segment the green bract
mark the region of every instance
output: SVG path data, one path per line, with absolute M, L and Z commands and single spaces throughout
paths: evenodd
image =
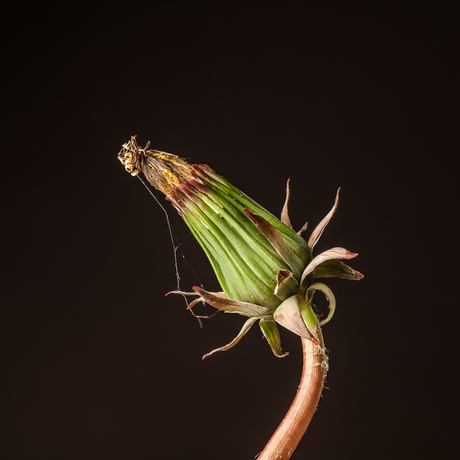
M 140 149 L 134 138 L 124 146 L 118 157 L 132 175 L 143 172 L 151 184 L 164 192 L 178 211 L 205 252 L 215 272 L 223 292 L 209 292 L 199 287 L 193 287 L 193 292 L 172 291 L 176 293 L 198 296 L 189 304 L 190 309 L 201 300 L 225 312 L 238 313 L 248 318 L 238 335 L 232 342 L 209 353 L 204 358 L 218 351 L 227 350 L 237 344 L 255 322 L 259 321 L 261 329 L 276 356 L 283 357 L 277 323 L 300 336 L 316 343 L 320 342 L 321 326 L 331 318 L 335 308 L 335 299 L 331 290 L 324 284 L 314 281 L 319 277 L 334 277 L 359 280 L 364 276 L 343 263 L 338 259 L 350 259 L 358 255 L 339 247 L 332 248 L 312 258 L 312 250 L 338 207 L 339 191 L 332 209 L 313 231 L 307 243 L 301 235 L 306 225 L 298 233 L 293 230 L 288 216 L 289 186 L 288 182 L 286 199 L 280 221 L 274 216 L 205 165 L 189 165 L 178 157 L 163 152 Z M 312 307 L 312 300 L 316 290 L 322 291 L 329 301 L 330 309 L 328 317 L 320 322 Z

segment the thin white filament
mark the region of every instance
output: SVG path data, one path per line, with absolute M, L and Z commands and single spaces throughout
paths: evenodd
M 180 283 L 180 277 L 178 265 L 177 255 L 177 251 L 180 247 L 180 244 L 176 244 L 173 232 L 168 213 L 159 201 L 152 191 L 142 179 L 139 174 L 137 177 L 155 200 L 160 207 L 163 211 L 166 217 L 167 224 L 171 242 L 173 249 L 175 270 L 176 276 L 177 286 L 176 290 L 181 292 Z M 198 320 L 200 328 L 204 327 L 200 318 L 208 319 L 215 315 L 218 311 L 210 316 L 197 315 L 191 308 L 190 311 L 194 317 Z M 184 299 L 188 308 L 188 300 L 185 295 L 181 295 Z M 183 254 L 182 255 L 183 259 L 187 264 L 190 267 Z
M 178 268 L 177 254 L 177 250 L 179 246 L 176 246 L 172 229 L 170 222 L 169 216 L 166 210 L 162 205 L 157 198 L 146 184 L 138 174 L 137 176 L 142 183 L 163 211 L 166 217 L 169 233 L 173 249 L 174 257 L 174 261 L 176 276 L 177 286 L 177 290 L 180 290 L 180 276 Z

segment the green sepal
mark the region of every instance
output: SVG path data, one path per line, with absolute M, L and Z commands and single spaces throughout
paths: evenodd
M 314 290 L 306 292 L 306 297 L 305 301 L 301 305 L 301 315 L 306 326 L 309 331 L 316 340 L 319 341 L 320 335 L 320 329 L 318 317 L 313 309 L 312 305 L 312 301 L 314 293 Z
M 246 316 L 255 316 L 259 317 L 270 312 L 268 308 L 258 305 L 236 300 L 228 299 L 223 292 L 209 292 L 199 287 L 194 286 L 193 289 L 204 301 L 216 308 L 227 312 L 236 313 Z
M 277 297 L 281 300 L 285 300 L 297 292 L 299 287 L 299 284 L 290 271 L 286 270 L 279 270 L 277 276 L 277 284 L 274 292 Z
M 230 343 L 226 345 L 213 350 L 205 355 L 204 355 L 202 359 L 204 359 L 208 357 L 216 352 L 221 351 L 226 351 L 236 345 L 241 339 L 249 330 L 252 326 L 258 319 L 257 317 L 250 317 L 244 324 L 242 328 L 236 337 Z
M 306 289 L 308 276 L 313 273 L 314 269 L 324 262 L 328 260 L 337 259 L 350 259 L 359 255 L 356 253 L 352 253 L 344 248 L 340 247 L 335 247 L 325 251 L 313 258 L 313 259 L 307 266 L 303 272 L 300 283 L 302 291 Z
M 281 345 L 281 341 L 279 331 L 275 321 L 271 316 L 267 316 L 260 320 L 259 324 L 264 336 L 269 344 L 273 352 L 276 356 L 281 358 L 286 356 L 290 353 L 282 353 Z
M 302 316 L 300 306 L 300 298 L 298 295 L 294 295 L 285 300 L 274 312 L 273 317 L 276 322 L 299 336 L 307 339 L 312 340 L 313 336 L 307 327 Z
M 334 259 L 332 260 L 328 260 L 324 262 L 319 265 L 314 269 L 313 274 L 314 278 L 327 277 L 336 277 L 344 279 L 353 280 L 359 280 L 365 277 L 361 273 L 353 269 L 339 260 Z
M 294 277 L 299 278 L 304 268 L 304 265 L 302 261 L 290 248 L 277 229 L 264 218 L 254 213 L 245 207 L 244 211 L 258 229 L 263 233 L 273 246 L 285 262 L 291 269 Z
M 319 326 L 322 326 L 331 320 L 335 311 L 336 306 L 336 302 L 334 294 L 328 286 L 322 283 L 315 283 L 310 286 L 307 290 L 308 295 L 312 298 L 315 290 L 320 290 L 325 295 L 329 302 L 329 312 L 327 317 L 319 322 Z
M 312 251 L 314 247 L 320 238 L 324 230 L 330 221 L 332 217 L 336 211 L 339 203 L 339 197 L 340 187 L 337 192 L 334 205 L 330 211 L 317 226 L 313 231 L 308 241 L 308 245 Z

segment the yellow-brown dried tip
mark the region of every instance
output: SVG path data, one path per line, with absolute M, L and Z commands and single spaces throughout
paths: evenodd
M 142 149 L 137 143 L 136 136 L 132 136 L 130 141 L 124 144 L 117 157 L 125 167 L 126 171 L 134 176 L 142 172 L 150 184 L 167 196 L 173 191 L 174 187 L 185 181 L 189 181 L 192 177 L 193 167 L 179 157 L 168 153 L 155 150 L 147 150 L 150 142 Z

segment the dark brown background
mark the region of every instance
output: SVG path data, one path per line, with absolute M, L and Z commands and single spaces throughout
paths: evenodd
M 458 16 L 450 1 L 430 6 L 417 2 L 293 2 L 248 3 L 190 2 L 188 6 L 167 2 L 107 7 L 65 3 L 59 8 L 19 3 L 3 18 L 3 82 L 2 187 L 4 222 L 1 327 L 1 403 L 2 429 L 0 450 L 4 459 L 251 459 L 261 451 L 294 397 L 300 373 L 300 341 L 283 332 L 283 348 L 291 354 L 283 360 L 275 358 L 256 327 L 232 350 L 201 362 L 201 355 L 233 338 L 244 318 L 221 314 L 199 326 L 180 298 L 163 296 L 176 286 L 172 250 L 163 212 L 136 179 L 130 177 L 115 158 L 122 144 L 136 133 L 140 142 L 210 166 L 271 211 L 280 214 L 287 177 L 292 183 L 291 219 L 297 229 L 308 219 L 312 229 L 332 206 L 337 187 L 342 186 L 342 203 L 316 250 L 340 245 L 361 254 L 350 265 L 366 274 L 362 282 L 330 281 L 339 303 L 335 317 L 324 329 L 331 366 L 322 400 L 312 425 L 292 459 L 456 459 L 458 431 L 457 376 L 458 302 L 454 286 L 457 245 L 458 98 Z M 200 282 L 210 290 L 218 288 L 207 262 L 174 210 L 168 208 L 186 259 L 198 276 L 189 276 L 187 265 L 180 259 L 183 289 Z

